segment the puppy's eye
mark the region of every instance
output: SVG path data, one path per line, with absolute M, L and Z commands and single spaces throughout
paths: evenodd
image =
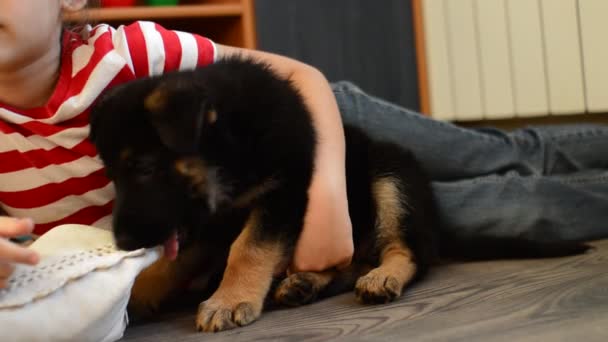
M 138 173 L 142 176 L 149 176 L 154 175 L 156 170 L 154 166 L 149 164 L 142 164 L 144 165 L 140 165 L 138 169 Z
M 131 171 L 139 176 L 143 177 L 155 175 L 156 171 L 156 164 L 154 160 L 145 158 L 147 159 L 133 159 L 128 161 L 127 166 Z
M 204 120 L 207 125 L 211 125 L 215 124 L 218 119 L 218 115 L 216 110 L 211 108 L 212 109 L 208 109 L 205 113 Z

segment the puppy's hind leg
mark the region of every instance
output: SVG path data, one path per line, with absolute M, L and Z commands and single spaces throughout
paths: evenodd
M 356 298 L 363 303 L 386 303 L 392 301 L 400 296 L 404 287 L 409 283 L 416 274 L 417 270 L 412 251 L 405 243 L 403 228 L 405 219 L 408 214 L 407 204 L 398 178 L 391 176 L 384 176 L 374 179 L 372 185 L 372 192 L 376 208 L 376 220 L 375 224 L 376 248 L 379 254 L 379 266 L 357 280 L 355 287 Z
M 336 271 L 327 271 L 323 272 L 300 272 L 291 274 L 280 282 L 274 293 L 274 301 L 279 304 L 293 307 L 311 303 L 317 299 L 319 295 L 332 281 L 336 275 Z
M 357 280 L 360 276 L 369 272 L 373 267 L 355 260 L 352 264 L 343 269 L 336 269 L 320 272 L 301 272 L 292 274 L 279 283 L 273 293 L 273 303 L 281 305 L 294 307 L 312 303 L 320 299 L 329 297 L 344 293 L 352 290 Z

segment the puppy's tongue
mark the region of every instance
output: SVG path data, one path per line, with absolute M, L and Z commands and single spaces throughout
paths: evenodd
M 179 250 L 179 244 L 176 231 L 164 242 L 164 254 L 167 259 L 171 261 L 175 260 L 177 257 Z

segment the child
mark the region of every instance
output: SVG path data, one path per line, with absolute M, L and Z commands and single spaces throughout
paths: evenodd
M 179 69 L 187 69 L 211 63 L 218 58 L 236 53 L 266 61 L 280 73 L 290 76 L 300 89 L 312 111 L 320 141 L 315 174 L 310 189 L 310 203 L 304 230 L 296 247 L 293 269 L 298 270 L 322 270 L 333 266 L 348 265 L 353 253 L 350 219 L 348 215 L 344 169 L 344 146 L 341 122 L 336 101 L 329 85 L 322 74 L 310 66 L 281 56 L 220 45 L 200 36 L 167 30 L 150 22 L 141 22 L 115 29 L 103 24 L 86 33 L 88 37 L 64 29 L 61 17 L 66 11 L 79 11 L 87 5 L 87 0 L 1 0 L 0 6 L 0 203 L 8 216 L 27 219 L 10 219 L 5 217 L 0 220 L 0 287 L 4 287 L 6 280 L 12 271 L 12 263 L 21 262 L 35 264 L 39 257 L 29 251 L 11 244 L 5 239 L 33 231 L 39 235 L 55 226 L 65 223 L 77 223 L 109 228 L 113 196 L 113 188 L 91 143 L 87 140 L 89 107 L 104 90 L 117 84 L 138 78 Z

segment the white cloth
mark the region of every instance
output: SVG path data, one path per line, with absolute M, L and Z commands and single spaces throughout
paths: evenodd
M 128 252 L 116 250 L 111 232 L 94 227 L 78 225 L 64 225 L 55 228 L 42 236 L 28 247 L 40 253 L 42 261 L 35 266 L 18 265 L 9 280 L 9 287 L 0 291 L 0 338 L 3 342 L 22 341 L 32 342 L 39 341 L 115 341 L 121 338 L 128 323 L 126 308 L 134 280 L 142 270 L 158 259 L 161 253 L 160 249 L 144 249 Z

